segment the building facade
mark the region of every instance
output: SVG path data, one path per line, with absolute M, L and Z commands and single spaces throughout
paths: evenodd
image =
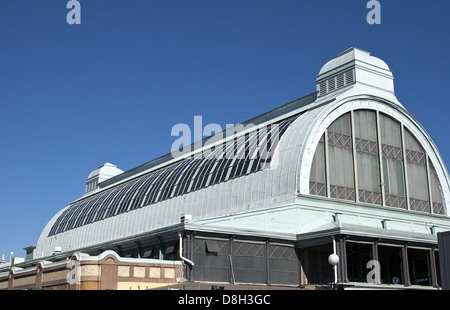
M 27 266 L 38 265 L 40 261 L 64 259 L 79 252 L 92 257 L 112 250 L 124 259 L 178 261 L 182 263 L 182 281 L 245 284 L 296 286 L 314 285 L 326 286 L 335 281 L 341 288 L 438 288 L 440 283 L 437 233 L 450 230 L 449 208 L 450 188 L 448 172 L 436 146 L 426 131 L 396 98 L 392 73 L 385 62 L 360 49 L 351 48 L 338 55 L 322 67 L 316 79 L 317 91 L 194 144 L 125 172 L 108 163 L 91 173 L 86 184 L 86 194 L 56 214 L 45 227 L 34 250 L 33 257 L 24 262 Z M 333 253 L 339 256 L 339 263 L 333 268 L 328 262 L 328 256 Z
M 76 253 L 69 258 L 49 258 L 52 260 L 41 260 L 37 263 L 20 264 L 16 267 L 9 268 L 4 272 L 0 272 L 0 290 L 26 289 L 59 290 L 149 290 L 169 286 L 179 282 L 182 275 L 182 264 L 178 261 L 151 260 L 120 257 L 115 251 L 105 251 L 99 255 L 92 256 L 82 253 Z

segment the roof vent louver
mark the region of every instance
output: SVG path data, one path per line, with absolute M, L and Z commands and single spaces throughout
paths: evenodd
M 338 89 L 344 86 L 345 85 L 344 82 L 344 74 L 341 74 L 337 76 L 337 80 L 336 81 L 337 87 Z
M 320 83 L 319 86 L 320 95 L 322 95 L 326 93 L 327 91 L 327 83 L 328 82 L 324 81 Z
M 346 83 L 347 85 L 353 83 L 354 81 L 354 77 L 353 70 L 349 70 L 351 71 L 348 71 L 345 73 L 346 77 Z
M 354 81 L 354 75 L 353 70 L 349 70 L 351 71 L 348 71 L 332 77 L 326 80 L 319 83 L 319 95 L 322 96 L 326 94 L 344 87 L 353 83 Z
M 335 84 L 336 86 L 335 79 L 336 78 L 331 78 L 333 79 L 329 79 L 328 82 L 328 90 L 329 92 L 335 90 Z

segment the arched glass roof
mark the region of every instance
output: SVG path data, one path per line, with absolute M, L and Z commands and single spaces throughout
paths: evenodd
M 48 236 L 54 235 L 95 222 L 172 198 L 252 173 L 262 170 L 269 166 L 273 158 L 273 152 L 288 126 L 301 115 L 298 114 L 239 136 L 230 141 L 223 142 L 222 147 L 214 147 L 201 153 L 179 161 L 168 166 L 149 173 L 75 202 L 68 207 L 57 219 L 50 230 Z
M 433 164 L 421 144 L 407 128 L 402 123 L 383 113 L 368 109 L 356 109 L 337 118 L 327 129 L 318 143 L 311 167 L 310 180 L 310 194 L 325 197 L 404 209 L 435 214 L 445 215 L 445 204 L 443 198 L 441 185 L 439 181 Z

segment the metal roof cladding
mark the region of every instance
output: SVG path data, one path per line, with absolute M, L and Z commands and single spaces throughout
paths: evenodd
M 367 109 L 392 117 L 417 139 L 436 171 L 436 175 L 442 187 L 442 196 L 447 212 L 450 201 L 450 181 L 444 162 L 430 136 L 397 99 L 394 92 L 393 76 L 387 65 L 381 60 L 360 49 L 350 48 L 325 64 L 316 79 L 316 91 L 308 95 L 242 123 L 256 125 L 256 130 L 250 126 L 230 137 L 220 140 L 213 136 L 197 142 L 189 147 L 192 151 L 178 158 L 168 154 L 106 180 L 98 184 L 98 189 L 86 194 L 56 214 L 43 229 L 35 250 L 35 258 L 50 256 L 56 246 L 61 246 L 63 253 L 103 246 L 125 240 L 134 240 L 182 225 L 189 225 L 203 230 L 237 232 L 299 240 L 304 236 L 314 235 L 321 227 L 329 227 L 329 214 L 338 212 L 346 214 L 340 217 L 341 227 L 351 227 L 357 232 L 364 219 L 365 226 L 380 225 L 378 218 L 390 219 L 390 225 L 399 229 L 388 231 L 391 235 L 398 233 L 399 238 L 408 233 L 416 233 L 422 229 L 427 240 L 427 227 L 432 224 L 438 227 L 449 227 L 448 217 L 378 206 L 363 205 L 352 202 L 313 197 L 310 192 L 310 172 L 317 145 L 329 126 L 344 114 L 357 110 Z M 241 146 L 236 156 L 225 158 L 218 156 L 227 147 L 234 148 L 236 144 Z M 269 157 L 254 156 L 257 147 L 267 147 L 273 151 Z M 189 224 L 179 222 L 181 214 L 192 215 Z M 279 128 L 279 135 L 272 136 L 274 128 Z M 400 221 L 408 221 L 409 225 L 402 225 Z

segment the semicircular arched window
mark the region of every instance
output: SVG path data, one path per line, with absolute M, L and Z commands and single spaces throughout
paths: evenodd
M 423 148 L 413 134 L 400 123 L 389 116 L 373 110 L 356 110 L 347 113 L 335 120 L 327 129 L 320 139 L 316 149 L 311 168 L 310 177 L 310 194 L 313 195 L 392 207 L 436 214 L 445 214 L 445 207 L 442 196 L 441 187 L 434 167 Z

